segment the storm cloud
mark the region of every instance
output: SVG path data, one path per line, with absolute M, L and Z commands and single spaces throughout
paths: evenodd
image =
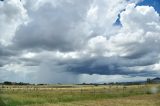
M 0 2 L 0 81 L 10 80 L 13 81 L 20 81 L 36 83 L 69 83 L 92 82 L 107 82 L 111 81 L 111 77 L 114 77 L 113 81 L 138 80 L 144 80 L 148 77 L 155 77 L 160 75 L 160 17 L 158 12 L 152 6 L 144 5 L 139 6 L 138 3 L 144 0 L 88 0 L 86 1 L 80 0 L 5 0 Z

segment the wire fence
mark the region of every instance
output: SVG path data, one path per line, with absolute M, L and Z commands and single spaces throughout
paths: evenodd
M 142 85 L 126 86 L 120 86 L 116 85 L 118 86 L 71 86 L 73 87 L 67 86 L 68 87 L 64 86 L 57 87 L 53 86 L 1 86 L 0 89 L 1 92 L 9 91 L 11 92 L 15 92 L 19 91 L 24 92 L 31 92 L 35 91 L 34 92 L 44 91 L 48 92 L 47 91 L 51 92 L 60 93 L 77 93 L 84 94 L 88 93 L 95 94 L 114 93 L 119 92 L 123 93 L 128 92 L 133 93 L 131 92 L 145 93 L 160 92 L 159 87 L 154 87 L 154 89 L 150 86 L 146 85 Z

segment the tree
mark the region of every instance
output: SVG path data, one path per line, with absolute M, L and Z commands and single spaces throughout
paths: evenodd
M 4 85 L 12 85 L 12 82 L 6 81 L 5 80 Z
M 151 79 L 149 78 L 147 78 L 147 83 L 152 83 Z

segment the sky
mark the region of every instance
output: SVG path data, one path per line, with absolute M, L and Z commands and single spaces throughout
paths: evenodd
M 84 0 L 12 0 L 0 1 L 0 82 L 7 81 L 25 82 L 34 83 L 105 83 L 112 82 L 135 81 L 139 81 L 160 76 L 160 4 L 160 0 Z

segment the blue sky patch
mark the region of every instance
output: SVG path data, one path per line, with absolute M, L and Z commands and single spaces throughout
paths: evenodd
M 160 13 L 160 0 L 145 0 L 142 2 L 138 3 L 139 6 L 144 5 L 146 5 L 154 7 L 155 10 L 159 13 Z

